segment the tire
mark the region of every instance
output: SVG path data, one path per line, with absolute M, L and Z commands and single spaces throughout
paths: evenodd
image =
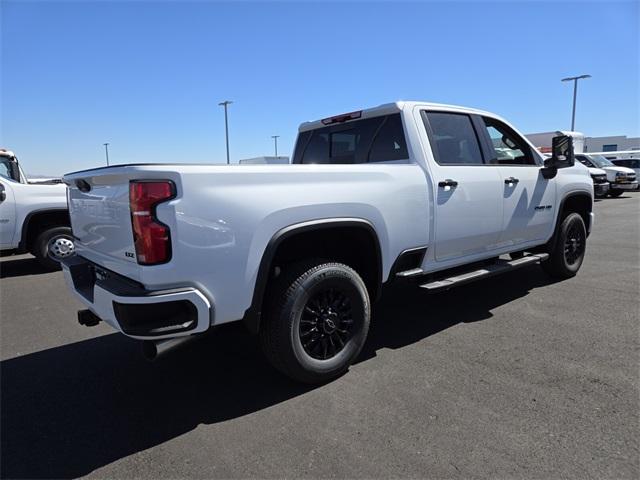
M 68 257 L 74 254 L 73 238 L 71 228 L 69 227 L 53 227 L 41 232 L 37 238 L 34 245 L 33 252 L 40 264 L 48 270 L 56 270 L 60 269 L 60 259 Z
M 624 192 L 623 190 L 619 190 L 613 189 L 609 191 L 609 195 L 612 197 L 617 197 L 621 196 Z
M 563 220 L 559 227 L 549 259 L 541 264 L 543 268 L 550 276 L 563 279 L 570 278 L 576 275 L 583 262 L 586 249 L 586 229 L 584 221 L 578 213 L 569 213 Z
M 340 263 L 327 263 L 320 260 L 312 260 L 293 265 L 284 271 L 269 290 L 267 298 L 271 299 L 259 332 L 262 349 L 270 362 L 275 368 L 296 381 L 313 384 L 326 382 L 335 378 L 347 371 L 350 365 L 358 356 L 366 340 L 370 322 L 370 302 L 366 286 L 358 273 L 348 266 Z

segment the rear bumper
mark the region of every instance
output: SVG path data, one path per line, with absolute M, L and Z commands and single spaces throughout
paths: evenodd
M 210 327 L 212 307 L 207 298 L 197 289 L 190 287 L 153 291 L 147 290 L 141 285 L 127 278 L 105 269 L 80 256 L 66 258 L 62 265 L 65 281 L 78 300 L 101 319 L 116 329 L 131 337 L 141 339 L 154 339 L 171 338 L 203 332 Z

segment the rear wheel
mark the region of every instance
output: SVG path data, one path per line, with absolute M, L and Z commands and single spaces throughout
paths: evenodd
M 284 271 L 270 290 L 269 296 L 272 300 L 260 331 L 261 344 L 265 354 L 274 367 L 295 380 L 307 383 L 321 383 L 332 379 L 345 372 L 361 351 L 368 333 L 370 318 L 370 302 L 366 287 L 360 276 L 348 266 L 340 263 L 327 263 L 317 260 L 297 264 Z
M 41 265 L 49 270 L 55 270 L 60 268 L 60 261 L 64 258 L 72 256 L 75 252 L 72 233 L 70 227 L 54 227 L 44 231 L 38 236 L 34 245 L 33 252 Z
M 563 220 L 558 230 L 553 249 L 548 260 L 542 263 L 543 269 L 550 275 L 557 278 L 569 278 L 575 276 L 580 268 L 583 261 L 586 249 L 586 230 L 583 218 L 577 213 L 570 213 Z
M 609 191 L 609 195 L 612 197 L 618 197 L 623 194 L 623 190 L 622 190 L 613 189 Z

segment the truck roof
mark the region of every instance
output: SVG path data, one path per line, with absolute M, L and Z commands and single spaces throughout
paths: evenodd
M 332 123 L 338 123 L 354 119 L 367 118 L 396 113 L 400 112 L 405 109 L 410 109 L 416 106 L 431 108 L 439 108 L 483 115 L 498 118 L 495 114 L 489 112 L 467 107 L 445 104 L 421 101 L 395 101 L 397 102 L 388 103 L 365 109 L 336 115 L 319 120 L 304 122 L 299 126 L 299 132 L 320 128 Z
M 14 152 L 11 151 L 4 148 L 0 148 L 0 155 L 4 156 L 15 157 L 15 156 Z

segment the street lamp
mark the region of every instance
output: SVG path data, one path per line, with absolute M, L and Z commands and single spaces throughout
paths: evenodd
M 274 139 L 275 152 L 275 156 L 277 159 L 278 155 L 277 139 L 281 136 L 277 135 L 273 135 L 270 137 Z
M 578 80 L 583 79 L 591 78 L 591 75 L 583 75 L 572 77 L 563 78 L 561 81 L 563 82 L 568 81 L 573 81 L 574 83 L 573 101 L 572 116 L 571 131 L 574 131 L 575 123 L 576 100 L 577 92 L 577 86 Z
M 107 166 L 109 166 L 109 158 L 108 147 L 109 143 L 105 143 L 103 144 L 105 148 L 106 162 Z
M 225 128 L 226 148 L 226 152 L 227 164 L 230 164 L 229 149 L 228 124 L 228 119 L 227 108 L 229 104 L 234 103 L 231 101 L 226 100 L 224 101 L 219 103 L 218 105 L 224 107 L 225 121 Z

